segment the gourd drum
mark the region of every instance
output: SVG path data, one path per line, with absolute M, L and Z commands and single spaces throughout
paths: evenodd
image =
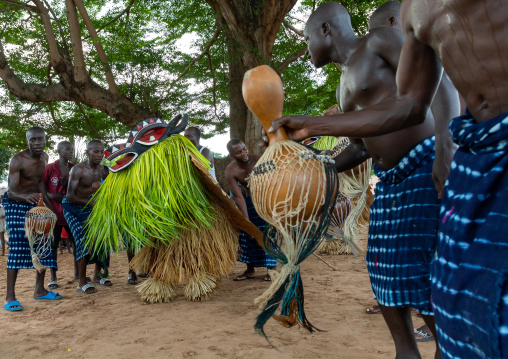
M 304 146 L 290 140 L 283 128 L 274 133 L 267 133 L 269 140 L 269 146 L 254 168 L 249 180 L 253 202 L 258 213 L 262 218 L 279 230 L 292 230 L 298 225 L 303 232 L 307 229 L 308 224 L 312 222 L 316 213 L 322 213 L 329 208 L 323 208 L 325 202 L 330 203 L 330 198 L 326 198 L 328 184 L 323 164 L 332 165 L 333 161 L 328 156 L 315 154 Z M 271 125 L 272 121 L 282 116 L 284 97 L 283 86 L 280 78 L 267 64 L 247 71 L 244 77 L 242 90 L 244 99 L 249 108 L 261 122 L 266 131 Z M 332 197 L 336 197 L 338 181 L 332 189 Z

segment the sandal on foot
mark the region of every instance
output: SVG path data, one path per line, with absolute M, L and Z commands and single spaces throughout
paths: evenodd
M 59 287 L 59 286 L 56 280 L 54 281 L 50 281 L 48 284 L 48 289 L 58 289 Z
M 8 311 L 19 311 L 23 310 L 23 308 L 20 303 L 20 302 L 16 300 L 17 301 L 13 301 L 4 304 L 4 308 Z
M 267 273 L 263 280 L 267 282 L 271 282 L 272 280 L 269 274 Z
M 416 342 L 423 342 L 432 341 L 434 340 L 434 336 L 431 334 L 429 334 L 422 330 L 423 327 L 419 327 L 421 328 L 415 328 L 414 330 L 415 338 Z M 416 335 L 420 335 L 422 337 L 418 339 L 417 340 Z
M 109 287 L 113 285 L 111 281 L 110 280 L 105 278 L 101 278 L 99 282 L 96 282 L 94 281 L 91 283 L 96 284 L 103 286 L 107 286 Z
M 81 293 L 86 294 L 93 294 L 97 292 L 94 286 L 90 284 L 86 284 L 79 288 L 75 291 Z M 93 288 L 94 289 L 89 291 L 87 290 L 91 288 Z
M 33 297 L 34 299 L 39 300 L 59 300 L 63 297 L 60 294 L 49 291 L 46 295 L 37 297 Z
M 232 280 L 235 281 L 241 281 L 253 279 L 256 277 L 252 276 L 248 276 L 244 274 L 240 274 L 242 275 L 239 275 Z
M 371 308 L 367 308 L 366 311 L 367 314 L 381 314 L 381 311 L 379 305 L 373 305 Z
M 128 278 L 127 284 L 133 285 L 137 285 L 138 283 L 138 279 L 133 277 L 131 274 Z

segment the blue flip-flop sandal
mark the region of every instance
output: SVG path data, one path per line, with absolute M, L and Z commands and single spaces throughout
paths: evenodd
M 16 300 L 17 301 L 13 301 L 4 304 L 4 308 L 8 311 L 19 311 L 23 310 L 23 308 L 20 303 L 20 302 Z
M 35 297 L 34 298 L 34 299 L 39 300 L 58 300 L 62 298 L 62 297 L 60 294 L 49 291 L 45 296 Z

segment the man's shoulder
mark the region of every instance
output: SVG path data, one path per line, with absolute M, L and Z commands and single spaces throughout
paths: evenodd
M 379 47 L 386 47 L 386 45 L 402 45 L 404 37 L 402 31 L 388 26 L 381 26 L 371 30 L 364 38 L 365 44 L 370 49 L 374 48 L 375 49 Z

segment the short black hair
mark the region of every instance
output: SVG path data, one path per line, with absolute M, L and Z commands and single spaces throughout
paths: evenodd
M 379 17 L 388 19 L 389 17 L 394 16 L 399 19 L 400 19 L 400 15 L 401 3 L 398 1 L 387 1 L 377 8 L 372 14 L 370 18 L 371 19 Z
M 243 141 L 237 138 L 232 138 L 227 144 L 227 149 L 230 154 L 233 152 L 233 146 L 234 146 L 242 142 L 244 142 Z
M 89 141 L 87 145 L 87 149 L 89 149 L 92 145 L 97 144 L 101 144 L 103 146 L 105 145 L 99 140 L 94 139 L 94 140 Z
M 64 146 L 68 145 L 72 145 L 72 143 L 68 141 L 62 141 L 58 143 L 57 148 L 57 152 L 60 152 L 63 148 Z
M 41 132 L 45 135 L 46 135 L 45 130 L 38 126 L 34 126 L 30 128 L 26 131 L 27 140 L 28 138 L 28 134 L 31 132 Z
M 194 131 L 195 134 L 198 139 L 200 139 L 201 134 L 201 130 L 198 127 L 192 126 L 188 127 L 187 126 L 186 130 L 190 130 Z

